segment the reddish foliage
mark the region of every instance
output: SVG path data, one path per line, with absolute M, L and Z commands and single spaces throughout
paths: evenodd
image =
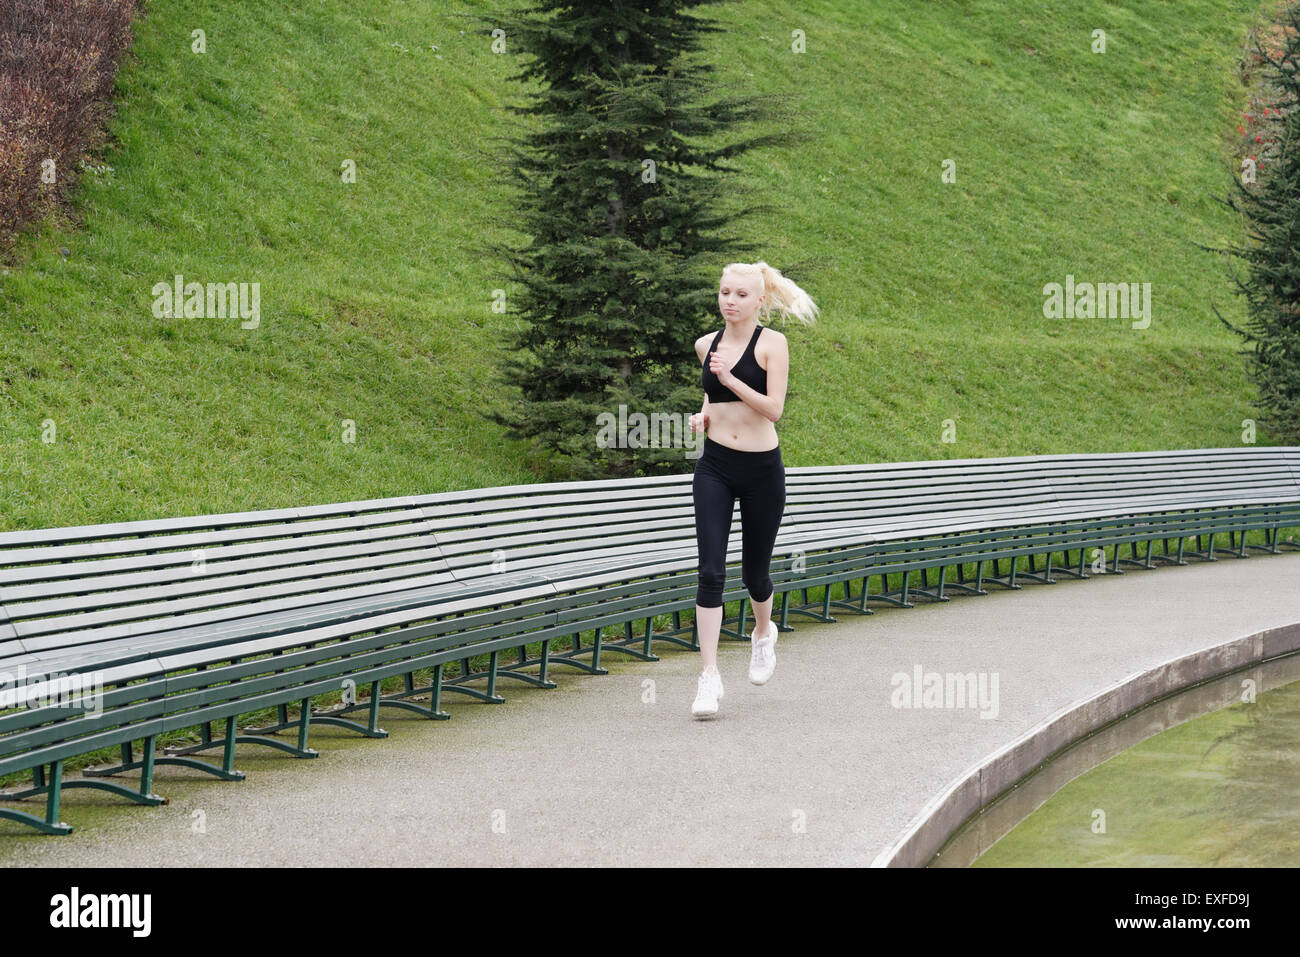
M 7 251 L 20 225 L 39 216 L 73 181 L 84 153 L 101 143 L 111 104 L 118 61 L 131 42 L 130 22 L 140 9 L 140 0 L 3 0 L 0 4 L 0 253 Z M 55 183 L 41 182 L 46 159 L 54 162 Z
M 1273 21 L 1261 24 L 1252 30 L 1240 65 L 1241 80 L 1248 87 L 1249 109 L 1243 115 L 1246 124 L 1239 124 L 1237 128 L 1242 137 L 1242 146 L 1238 151 L 1238 159 L 1247 155 L 1256 162 L 1259 171 L 1275 163 L 1281 144 L 1279 133 L 1283 127 L 1284 111 L 1296 108 L 1281 91 L 1257 72 L 1266 61 L 1255 46 L 1256 40 L 1269 57 L 1276 60 L 1284 53 L 1288 39 L 1297 33 L 1289 23 Z M 1276 20 L 1284 20 L 1287 8 L 1297 0 L 1279 0 L 1276 12 Z M 1262 149 L 1254 153 L 1246 153 L 1252 143 L 1264 145 Z

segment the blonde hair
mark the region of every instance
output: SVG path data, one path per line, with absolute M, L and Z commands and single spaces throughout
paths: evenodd
M 783 320 L 791 314 L 809 326 L 814 321 L 820 310 L 805 291 L 775 268 L 760 260 L 755 263 L 730 263 L 724 269 L 724 273 L 731 272 L 752 277 L 756 275 L 761 279 L 762 294 L 765 298 L 762 308 L 763 319 L 768 318 L 773 307 L 778 309 Z

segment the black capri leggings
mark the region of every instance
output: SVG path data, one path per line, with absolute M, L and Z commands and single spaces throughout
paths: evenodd
M 702 453 L 694 468 L 693 491 L 699 562 L 697 605 L 707 608 L 720 607 L 726 578 L 726 554 L 735 498 L 740 498 L 742 531 L 742 578 L 753 602 L 761 602 L 771 598 L 774 588 L 770 573 L 770 562 L 785 503 L 785 471 L 779 446 L 767 451 L 741 451 L 717 443 L 706 436 Z

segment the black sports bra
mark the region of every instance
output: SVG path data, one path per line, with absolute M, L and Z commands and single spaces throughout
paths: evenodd
M 757 341 L 764 327 L 758 324 L 744 353 L 731 369 L 733 375 L 762 395 L 767 395 L 767 372 L 757 364 L 755 352 Z M 701 384 L 710 403 L 734 401 L 743 401 L 735 393 L 721 384 L 709 366 L 710 357 L 717 348 L 721 338 L 725 331 L 725 327 L 715 338 L 703 362 Z

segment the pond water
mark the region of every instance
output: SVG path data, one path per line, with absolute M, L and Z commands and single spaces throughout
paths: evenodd
M 1300 866 L 1300 655 L 1288 655 L 1184 691 L 1135 712 L 1067 749 L 963 826 L 929 866 L 1026 867 Z

